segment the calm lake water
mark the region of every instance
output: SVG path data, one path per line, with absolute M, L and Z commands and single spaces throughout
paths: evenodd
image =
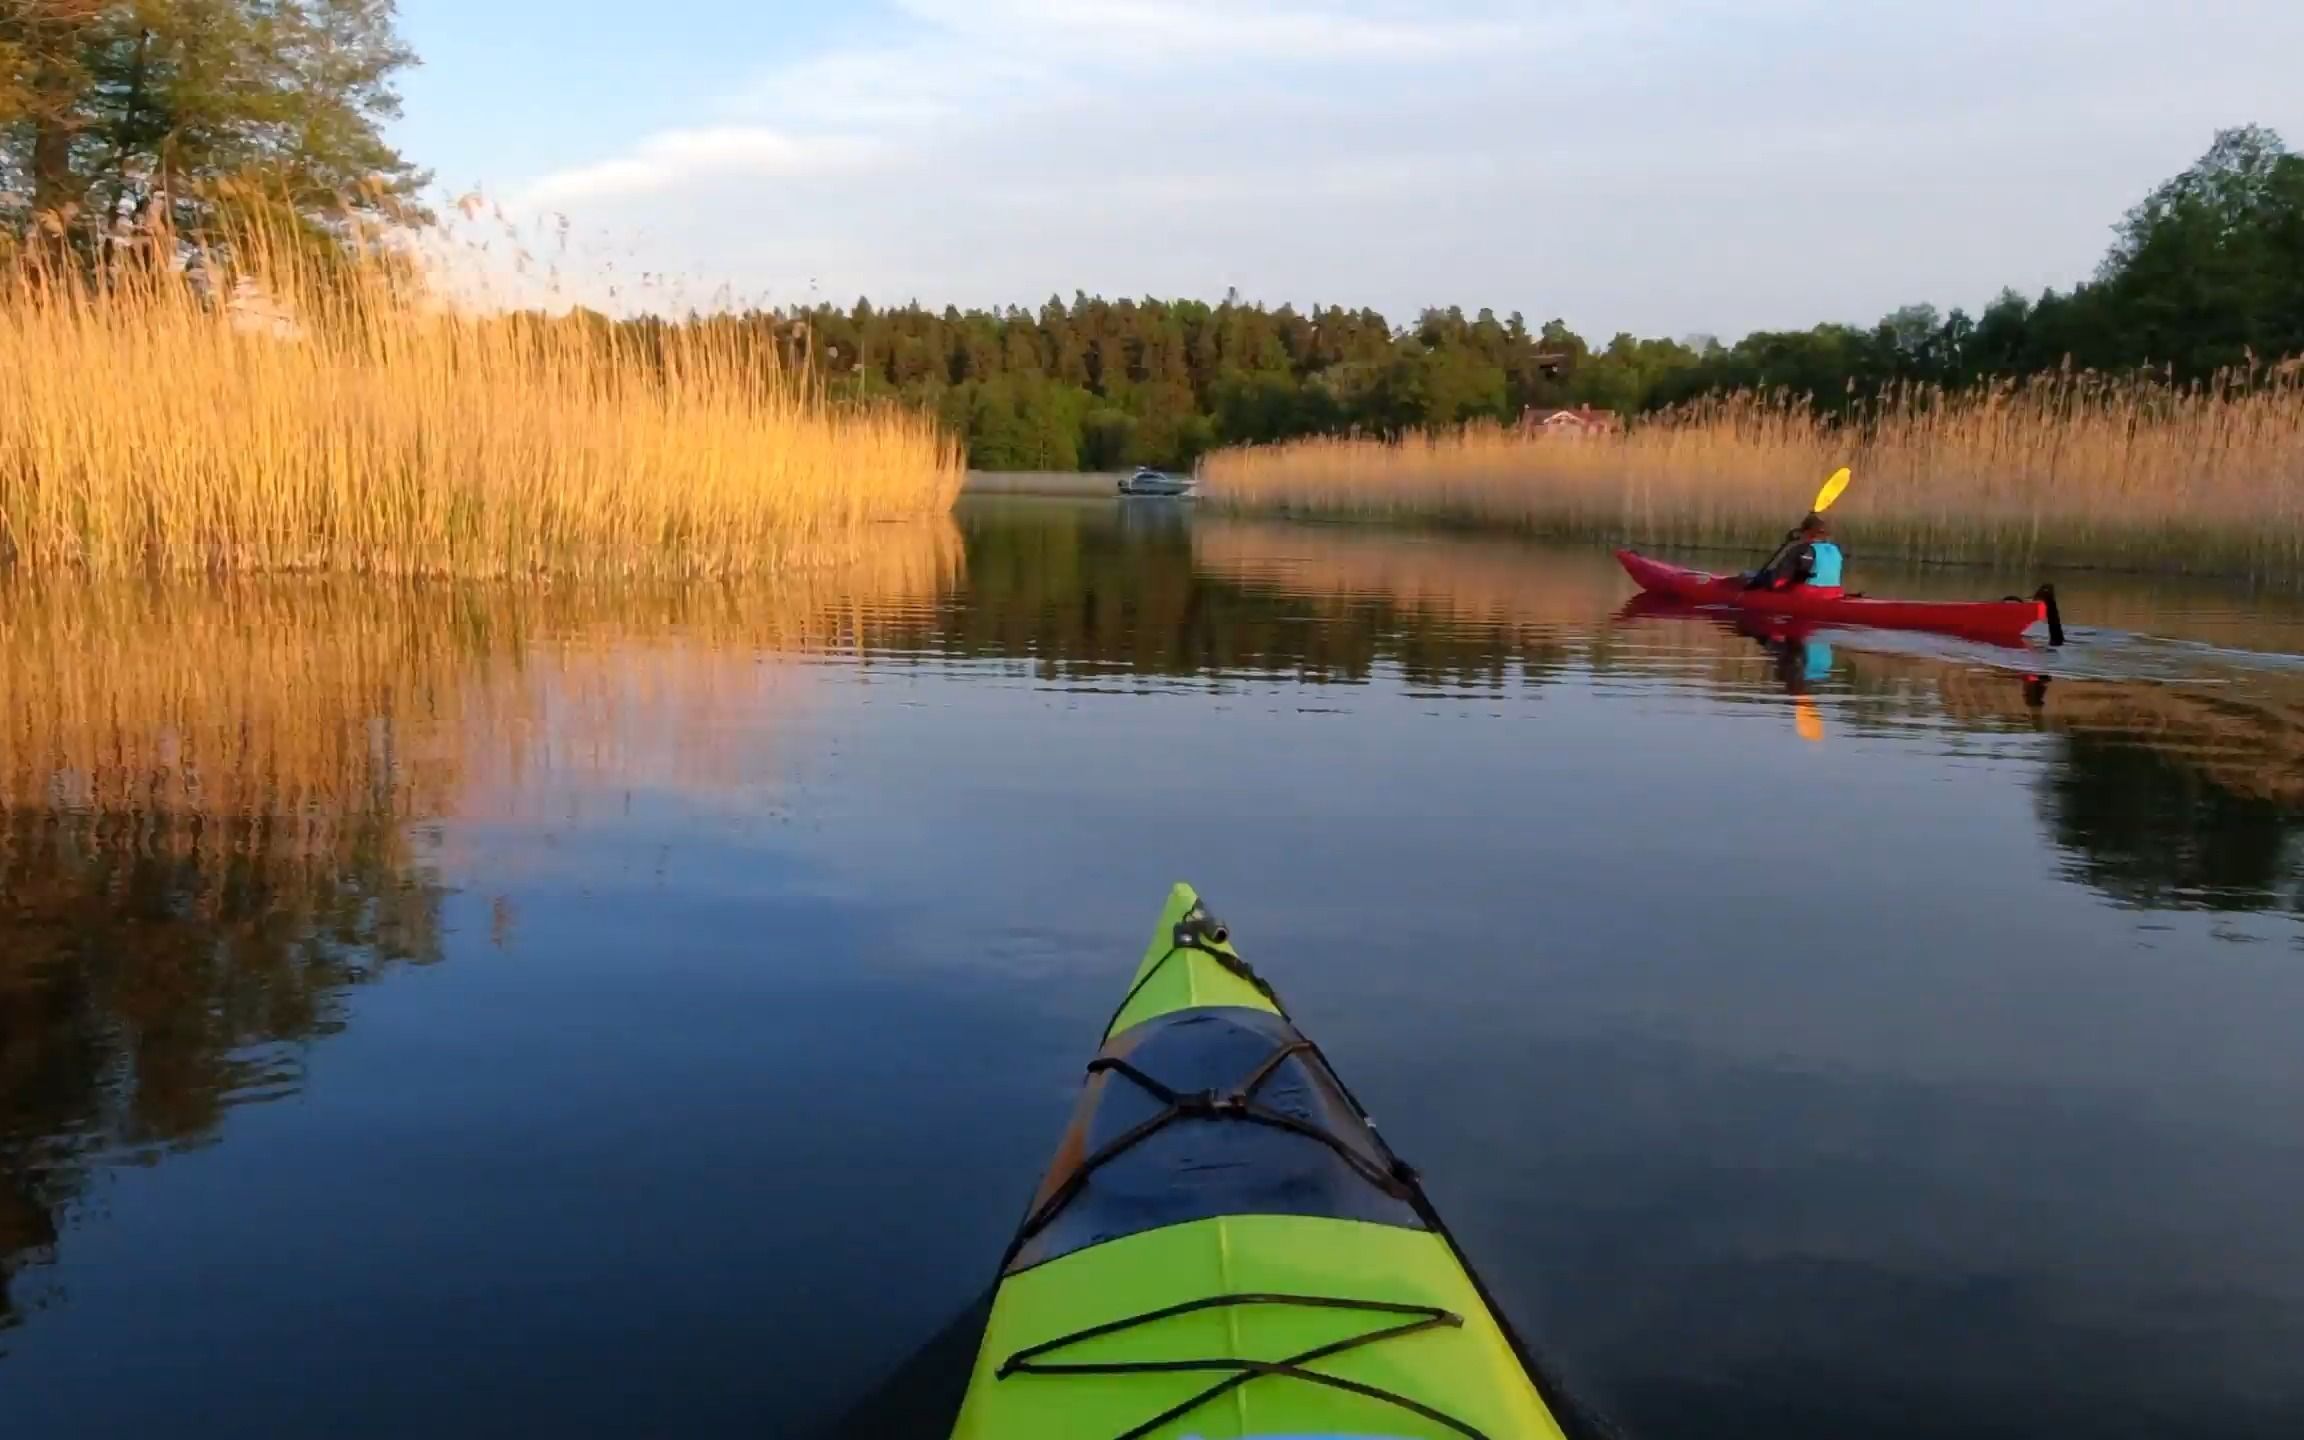
M 1629 1436 L 2297 1436 L 2304 1405 L 2304 609 L 2210 587 L 2060 576 L 2076 642 L 2061 653 L 1844 633 L 1813 645 L 1686 616 L 1620 613 L 1631 591 L 1604 552 L 1204 517 L 1185 504 L 970 500 L 949 528 L 893 532 L 866 573 L 765 592 L 387 591 L 316 583 L 170 593 L 9 591 L 0 607 L 0 1412 L 7 1435 L 812 1434 L 929 1336 L 988 1280 L 1170 881 L 1192 879 L 1410 1159 L 1521 1329 Z M 1862 571 L 1870 589 L 1955 596 L 2028 591 L 2039 576 Z

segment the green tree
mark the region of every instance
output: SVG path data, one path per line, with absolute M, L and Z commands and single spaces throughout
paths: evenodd
M 2165 367 L 2188 379 L 2227 364 L 2304 354 L 2304 166 L 2267 130 L 2226 131 L 2200 162 L 2156 190 L 2130 214 L 2095 280 L 2032 299 L 2006 292 L 1976 315 L 1914 303 L 1872 322 L 1753 332 L 1734 344 L 1618 335 L 1596 348 L 1556 317 L 1532 329 L 1523 315 L 1433 307 L 1399 330 L 1373 309 L 1264 307 L 1229 294 L 1220 302 L 1052 297 L 1037 310 L 821 309 L 743 317 L 771 334 L 799 321 L 829 382 L 854 395 L 892 395 L 937 411 L 983 465 L 1186 465 L 1213 443 L 1269 443 L 1309 434 L 1454 426 L 1478 418 L 1514 419 L 1527 407 L 1589 404 L 1632 415 L 1720 389 L 1784 390 L 1833 411 L 1865 406 L 1895 385 L 1952 386 L 2030 375 L 2069 363 L 2095 368 Z M 0 114 L 24 117 L 36 106 L 34 69 L 19 57 Z M 25 31 L 8 39 L 18 57 L 31 54 Z M 657 338 L 634 321 L 627 335 L 647 345 Z M 55 26 L 39 44 L 56 53 Z
M 422 218 L 411 198 L 427 177 L 383 140 L 381 127 L 400 112 L 394 78 L 415 60 L 395 32 L 393 0 L 9 0 L 0 20 L 0 189 L 8 193 L 0 218 L 18 231 L 36 225 L 95 257 L 115 238 L 166 232 L 213 239 L 224 205 L 274 202 L 314 233 L 336 233 L 348 216 Z
M 1019 397 L 1020 426 L 1028 469 L 1067 471 L 1080 468 L 1083 436 L 1083 421 L 1094 397 L 1080 387 L 1034 380 L 1024 386 Z
M 1571 386 L 1572 398 L 1578 403 L 1630 414 L 1646 409 L 1675 376 L 1699 365 L 1701 356 L 1689 346 L 1670 340 L 1643 340 L 1620 331 L 1602 351 L 1591 353 L 1577 366 Z
M 1211 408 L 1217 432 L 1225 443 L 1269 443 L 1328 428 L 1332 421 L 1326 407 L 1315 407 L 1310 397 L 1326 393 L 1315 388 L 1309 390 L 1284 372 L 1259 371 L 1249 374 L 1232 373 L 1219 377 L 1211 388 Z
M 2197 163 L 2161 185 L 2125 216 L 2097 278 L 2134 363 L 2166 363 L 2189 376 L 2304 350 L 2304 159 L 2288 151 L 2276 133 L 2261 126 L 2223 130 Z
M 1004 378 L 960 387 L 968 396 L 968 425 L 966 434 L 970 463 L 978 468 L 993 470 L 1037 469 L 1037 438 L 1027 420 L 1015 384 Z
M 1133 416 L 1112 406 L 1099 406 L 1088 411 L 1083 418 L 1080 457 L 1084 467 L 1093 470 L 1116 470 L 1129 463 L 1135 451 L 1137 422 Z

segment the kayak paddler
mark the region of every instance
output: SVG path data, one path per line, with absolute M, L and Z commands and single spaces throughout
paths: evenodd
M 1789 536 L 1770 564 L 1746 577 L 1746 588 L 1783 590 L 1797 587 L 1828 595 L 1841 594 L 1845 555 L 1831 537 L 1829 525 L 1821 513 L 1811 512 Z

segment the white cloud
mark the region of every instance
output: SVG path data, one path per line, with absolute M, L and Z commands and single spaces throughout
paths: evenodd
M 700 181 L 739 178 L 773 179 L 837 173 L 867 167 L 888 152 L 884 142 L 865 136 L 799 135 L 761 126 L 729 125 L 713 127 L 669 130 L 647 137 L 625 154 L 542 177 L 517 192 L 512 202 L 523 209 L 546 209 L 587 201 L 624 199 L 677 189 Z
M 1681 333 L 1870 318 L 1908 300 L 1977 306 L 2005 283 L 2029 290 L 2088 274 L 2120 209 L 2204 148 L 2215 126 L 2261 120 L 2304 142 L 2304 104 L 2285 59 L 2304 48 L 2304 8 L 2289 0 L 2220 0 L 2185 21 L 2185 65 L 2168 65 L 2166 11 L 2143 0 L 1925 0 L 1865 6 L 1810 0 L 896 0 L 877 35 L 764 68 L 735 94 L 698 98 L 689 124 L 531 183 L 521 202 L 567 210 L 585 233 L 645 236 L 618 253 L 706 292 L 725 285 L 749 297 L 1028 303 L 1054 292 L 1157 293 L 1375 305 L 1402 319 L 1420 305 L 1456 303 L 1563 316 L 1589 332 Z
M 1536 28 L 1532 18 L 1489 18 L 1452 13 L 1444 4 L 1385 11 L 1339 4 L 1270 6 L 1236 0 L 905 0 L 903 11 L 960 38 L 1004 40 L 1074 53 L 1086 51 L 1136 60 L 1187 55 L 1300 63 L 1349 58 L 1398 60 L 1467 54 L 1522 38 Z
M 1530 38 L 1529 24 L 1462 14 L 1390 14 L 1347 3 L 1273 8 L 1244 0 L 898 0 L 907 27 L 880 45 L 832 51 L 770 68 L 726 106 L 738 118 L 796 126 L 844 126 L 902 130 L 959 119 L 972 121 L 1055 104 L 1164 105 L 1192 87 L 1194 75 L 1177 66 L 1278 66 L 1293 71 L 1347 63 L 1420 64 L 1487 54 Z
M 861 129 L 886 134 L 915 130 L 962 115 L 1000 108 L 1028 95 L 1046 94 L 1055 79 L 1042 57 L 992 46 L 960 45 L 949 36 L 880 48 L 834 51 L 779 66 L 757 77 L 743 93 L 725 102 L 726 111 L 739 118 L 807 128 Z

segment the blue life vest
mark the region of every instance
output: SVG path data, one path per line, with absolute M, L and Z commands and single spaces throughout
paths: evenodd
M 1824 680 L 1830 676 L 1834 657 L 1830 644 L 1820 640 L 1810 639 L 1804 644 L 1804 677 L 1811 682 Z
M 1811 543 L 1813 571 L 1806 583 L 1816 586 L 1838 587 L 1842 585 L 1844 562 L 1843 551 L 1830 540 L 1818 539 Z

